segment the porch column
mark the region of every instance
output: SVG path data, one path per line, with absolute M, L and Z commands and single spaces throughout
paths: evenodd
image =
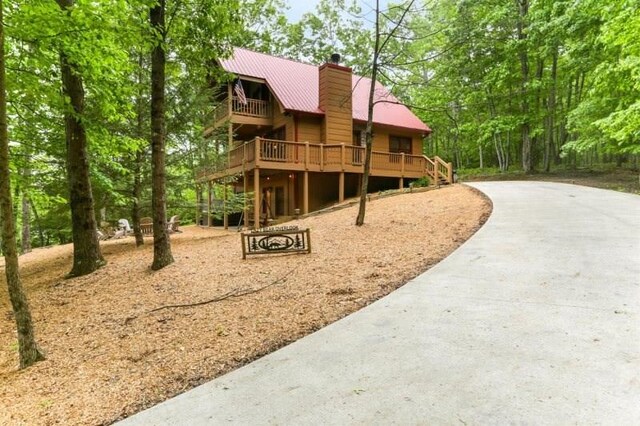
M 223 182 L 224 186 L 223 191 L 223 225 L 225 230 L 229 229 L 228 228 L 228 223 L 227 202 L 227 186 L 226 182 Z
M 212 211 L 212 182 L 208 180 L 208 192 L 207 213 L 207 225 L 209 228 L 212 224 L 211 209 Z
M 303 175 L 303 214 L 305 214 L 309 213 L 309 172 L 305 171 Z
M 403 189 L 404 187 L 404 178 L 402 177 L 400 177 L 399 182 L 399 189 Z
M 259 168 L 255 168 L 254 173 L 254 229 L 260 228 L 260 195 L 261 197 L 260 190 L 260 175 Z
M 244 197 L 243 202 L 243 211 L 244 225 L 248 230 L 249 226 L 249 219 L 248 215 L 249 211 L 247 204 L 246 195 L 248 191 L 248 183 L 247 181 L 248 177 L 248 173 L 245 171 L 243 171 L 243 193 Z
M 345 178 L 345 174 L 344 172 L 340 172 L 339 175 L 339 201 L 340 203 L 344 201 L 344 192 Z

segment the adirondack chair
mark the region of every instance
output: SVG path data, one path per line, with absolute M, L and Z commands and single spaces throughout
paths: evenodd
M 144 217 L 140 219 L 140 225 L 141 231 L 143 235 L 152 235 L 153 233 L 153 223 L 152 218 L 148 217 Z
M 167 224 L 167 229 L 169 233 L 177 232 L 181 232 L 179 229 L 180 220 L 179 222 L 179 216 L 175 215 L 173 216 L 172 216 Z

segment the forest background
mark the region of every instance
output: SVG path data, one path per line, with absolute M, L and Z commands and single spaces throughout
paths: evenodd
M 378 78 L 434 130 L 424 143 L 425 154 L 451 160 L 458 172 L 481 169 L 498 173 L 519 170 L 525 173 L 607 165 L 637 169 L 640 147 L 640 8 L 635 0 L 480 0 L 468 1 L 428 0 L 424 1 L 389 3 L 381 15 L 382 30 L 398 27 L 378 59 Z M 51 0 L 3 1 L 11 179 L 19 245 L 23 252 L 35 247 L 71 242 L 72 227 L 66 171 L 65 116 L 69 111 L 69 98 L 63 95 L 59 52 L 64 53 L 84 83 L 84 111 L 79 119 L 85 124 L 93 201 L 99 220 L 113 221 L 130 215 L 135 204 L 141 216 L 151 216 L 152 203 L 151 140 L 151 52 L 155 36 L 148 19 L 150 0 L 70 1 L 66 10 Z M 202 138 L 203 130 L 212 120 L 212 80 L 225 78 L 214 74 L 214 60 L 228 56 L 234 45 L 319 65 L 337 51 L 356 74 L 369 75 L 372 67 L 375 11 L 371 2 L 321 0 L 313 13 L 305 13 L 298 22 L 288 22 L 285 4 L 278 0 L 166 0 L 167 31 L 161 43 L 166 51 L 166 210 L 186 222 L 195 220 L 195 171 L 216 161 L 221 140 Z

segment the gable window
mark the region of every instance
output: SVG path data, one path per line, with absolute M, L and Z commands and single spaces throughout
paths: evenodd
M 393 135 L 389 135 L 389 153 L 399 153 L 412 154 L 412 139 L 409 137 Z

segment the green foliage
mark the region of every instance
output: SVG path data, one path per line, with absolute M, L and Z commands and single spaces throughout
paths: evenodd
M 588 161 L 621 161 L 640 152 L 640 4 L 632 0 L 531 1 L 525 21 L 527 39 L 517 40 L 518 8 L 513 0 L 419 1 L 382 51 L 380 80 L 434 130 L 425 143 L 425 153 L 453 161 L 459 172 L 480 166 L 504 171 L 519 163 L 522 123 L 529 123 L 535 161 L 540 166 L 563 163 L 573 167 Z M 86 111 L 82 119 L 88 130 L 92 185 L 97 212 L 104 208 L 108 221 L 130 216 L 136 151 L 143 154 L 141 207 L 143 216 L 150 216 L 149 123 L 149 51 L 159 36 L 148 29 L 148 10 L 155 0 L 78 0 L 70 10 L 62 11 L 54 0 L 5 1 L 8 110 L 13 188 L 30 199 L 33 207 L 31 216 L 34 247 L 69 241 L 71 235 L 65 167 L 64 113 L 69 102 L 60 95 L 59 51 L 64 51 L 85 82 Z M 229 55 L 234 45 L 320 64 L 336 51 L 357 74 L 369 74 L 373 40 L 370 4 L 348 0 L 320 0 L 314 13 L 305 14 L 298 23 L 286 21 L 283 0 L 167 0 L 167 206 L 169 215 L 180 214 L 183 224 L 195 220 L 194 171 L 218 161 L 217 137 L 206 140 L 201 136 L 211 120 L 213 63 Z M 393 28 L 407 2 L 391 3 L 382 20 L 383 35 Z M 228 191 L 228 209 L 238 212 L 247 200 Z M 519 53 L 526 52 L 530 69 L 528 81 L 523 85 Z M 524 114 L 521 107 L 525 99 L 530 107 Z
M 429 187 L 430 185 L 430 179 L 426 176 L 419 179 L 417 179 L 411 182 L 410 185 L 413 188 L 425 187 Z

